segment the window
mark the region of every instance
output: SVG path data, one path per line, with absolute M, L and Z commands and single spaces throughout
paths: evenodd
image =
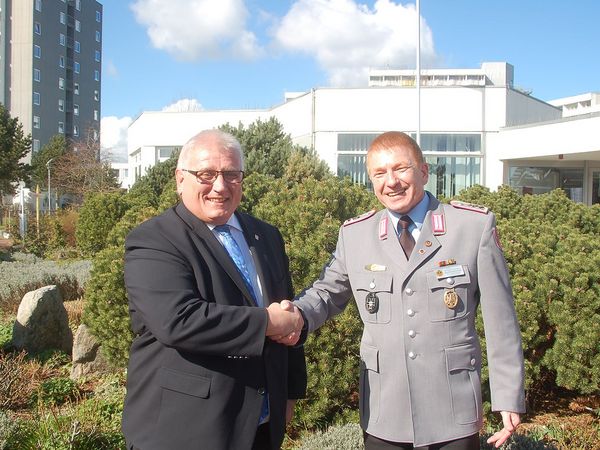
M 41 73 L 40 69 L 34 69 L 34 81 L 39 82 L 41 81 Z
M 81 9 L 81 0 L 76 0 L 75 3 L 76 10 L 80 11 Z
M 100 11 L 96 11 L 96 20 L 97 22 L 101 22 L 101 15 Z
M 35 153 L 39 152 L 40 148 L 40 140 L 38 139 L 34 139 L 33 144 L 33 152 Z
M 60 19 L 59 19 L 61 24 L 66 24 L 66 14 L 64 12 L 60 12 Z
M 565 191 L 568 197 L 575 202 L 583 202 L 584 172 L 584 168 L 572 167 L 565 167 L 549 165 L 533 165 L 511 165 L 509 168 L 509 186 L 521 194 L 533 194 L 531 195 L 543 194 L 559 188 Z
M 95 50 L 95 60 L 96 62 L 100 62 L 101 58 L 101 55 L 99 50 Z
M 59 133 L 63 134 L 64 132 L 64 123 L 62 122 L 58 122 L 58 133 Z
M 73 130 L 74 137 L 75 136 L 79 136 L 79 127 L 78 125 L 74 125 Z
M 99 92 L 98 90 L 94 90 L 94 99 L 95 101 L 99 101 Z
M 36 10 L 41 12 L 42 10 L 42 0 L 35 0 L 35 8 Z
M 101 42 L 101 32 L 96 30 L 95 35 L 96 42 Z
M 58 110 L 62 112 L 64 112 L 65 107 L 65 103 L 64 99 L 59 99 L 58 102 Z
M 74 95 L 79 95 L 79 83 L 74 83 Z
M 94 110 L 93 116 L 95 121 L 98 121 L 99 119 L 99 112 L 98 110 Z
M 41 128 L 40 127 L 40 117 L 38 116 L 33 116 L 33 127 L 37 129 Z
M 75 30 L 78 32 L 82 31 L 81 30 L 81 24 L 79 20 L 75 20 Z
M 65 79 L 61 77 L 59 77 L 59 89 L 64 90 L 65 88 Z
M 39 35 L 41 35 L 41 24 L 39 22 L 35 22 L 34 25 L 34 32 Z
M 75 41 L 74 44 L 74 49 L 76 53 L 80 53 L 80 43 L 79 41 Z
M 63 56 L 59 56 L 59 67 L 64 68 L 65 66 L 65 57 Z
M 96 81 L 100 81 L 100 74 L 99 70 L 95 70 L 94 73 L 94 80 Z
M 74 62 L 74 72 L 78 74 L 80 73 L 80 63 L 78 62 Z
M 78 104 L 74 104 L 73 107 L 73 112 L 75 116 L 78 116 L 79 114 L 79 106 Z
M 34 92 L 33 95 L 33 101 L 34 105 L 40 105 L 41 101 L 41 97 L 40 93 L 36 92 Z
M 60 33 L 59 36 L 59 42 L 61 46 L 65 46 L 66 44 L 66 36 L 64 34 Z
M 34 45 L 34 56 L 37 58 L 41 58 L 41 47 L 37 45 Z

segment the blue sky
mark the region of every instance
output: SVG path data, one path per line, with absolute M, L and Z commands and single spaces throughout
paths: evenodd
M 368 67 L 415 68 L 415 2 L 380 0 L 100 0 L 103 6 L 102 145 L 114 155 L 123 155 L 126 128 L 141 112 L 166 108 L 225 109 L 264 108 L 282 103 L 285 91 L 309 91 L 312 87 L 366 85 Z M 600 2 L 593 0 L 562 1 L 554 0 L 421 0 L 422 68 L 478 68 L 484 61 L 506 61 L 515 66 L 515 85 L 532 92 L 533 96 L 545 101 L 600 90 L 600 29 L 597 22 L 600 17 Z

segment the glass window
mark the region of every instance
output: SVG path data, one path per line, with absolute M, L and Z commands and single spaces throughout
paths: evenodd
M 39 35 L 41 35 L 41 24 L 39 22 L 35 22 L 34 25 L 34 32 Z
M 80 43 L 79 41 L 75 41 L 74 44 L 74 49 L 76 53 L 80 53 Z
M 65 57 L 63 56 L 59 56 L 59 67 L 64 68 L 65 66 Z
M 62 112 L 64 112 L 65 103 L 64 99 L 59 99 L 58 102 L 58 110 Z
M 81 24 L 79 20 L 75 20 L 75 30 L 78 32 L 82 31 L 81 30 Z
M 40 69 L 34 69 L 34 81 L 39 82 L 40 82 L 41 78 L 41 73 Z
M 74 93 L 75 95 L 79 95 L 79 83 L 74 83 Z
M 36 92 L 34 92 L 33 95 L 33 101 L 34 105 L 40 105 L 41 101 L 41 97 L 40 93 Z
M 59 89 L 64 90 L 65 88 L 65 79 L 61 77 L 59 77 Z
M 100 42 L 101 40 L 101 32 L 96 30 L 95 35 L 96 42 Z
M 509 185 L 518 192 L 522 194 L 542 194 L 558 188 L 563 189 L 571 200 L 578 202 L 583 202 L 583 168 L 573 168 L 541 166 L 509 166 Z
M 33 116 L 33 127 L 37 129 L 41 128 L 40 127 L 40 117 L 38 116 Z
M 66 14 L 64 12 L 60 12 L 60 19 L 59 19 L 61 24 L 66 24 Z
M 64 34 L 60 33 L 59 36 L 59 42 L 61 46 L 65 46 L 66 44 L 66 36 Z
M 74 104 L 73 107 L 73 111 L 74 115 L 78 116 L 79 114 L 79 106 L 78 104 Z
M 40 140 L 38 139 L 34 139 L 33 142 L 33 152 L 35 153 L 39 152 L 40 148 Z
M 354 152 L 358 151 L 361 152 L 366 152 L 369 146 L 378 134 L 344 134 L 340 133 L 342 134 L 338 134 L 338 143 L 337 150 L 343 152 L 349 151 Z
M 98 90 L 94 90 L 94 99 L 95 101 L 99 101 L 99 92 Z
M 96 81 L 100 81 L 100 74 L 99 70 L 94 70 L 94 80 Z
M 97 22 L 101 22 L 101 15 L 100 11 L 96 11 L 96 20 Z
M 78 11 L 82 10 L 81 9 L 81 0 L 76 0 L 75 2 L 75 6 Z
M 421 141 L 420 146 L 423 152 L 481 152 L 481 134 L 421 134 Z M 411 137 L 415 138 L 414 133 Z
M 481 157 L 445 157 L 429 156 L 425 156 L 426 161 L 429 166 L 429 180 L 425 188 L 435 196 L 452 197 L 458 194 L 463 190 L 476 184 L 480 184 Z
M 74 137 L 75 136 L 79 136 L 79 127 L 78 125 L 74 125 L 73 130 Z
M 64 123 L 62 122 L 58 122 L 58 133 L 64 133 Z
M 41 12 L 42 10 L 42 0 L 35 0 L 35 8 L 36 10 Z
M 99 50 L 95 50 L 95 60 L 96 62 L 100 62 L 101 58 L 101 55 Z
M 354 183 L 358 183 L 366 186 L 372 189 L 372 185 L 366 171 L 366 153 L 363 154 L 355 153 L 353 154 L 339 154 L 337 162 L 337 173 L 338 177 L 350 177 Z
M 37 58 L 41 58 L 41 47 L 37 45 L 34 45 L 34 56 Z
M 94 110 L 93 116 L 95 121 L 98 121 L 99 119 L 99 112 L 98 110 Z
M 74 62 L 74 72 L 76 73 L 80 73 L 80 63 L 78 62 Z

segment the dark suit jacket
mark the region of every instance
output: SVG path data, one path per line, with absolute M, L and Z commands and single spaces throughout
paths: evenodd
M 266 339 L 267 315 L 265 309 L 256 307 L 234 264 L 218 240 L 204 223 L 180 204 L 159 216 L 145 222 L 131 232 L 126 241 L 125 276 L 132 326 L 136 336 L 131 347 L 123 422 L 123 429 L 128 445 L 144 450 L 193 449 L 250 449 L 258 424 L 264 388 L 269 392 L 271 438 L 274 449 L 280 447 L 284 435 L 286 400 L 304 397 L 306 388 L 306 371 L 303 349 L 291 349 Z M 281 235 L 275 227 L 242 213 L 236 213 L 251 251 L 262 286 L 265 304 L 293 297 L 288 261 Z

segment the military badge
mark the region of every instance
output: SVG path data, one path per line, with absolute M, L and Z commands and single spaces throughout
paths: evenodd
M 365 303 L 365 307 L 367 311 L 371 314 L 373 314 L 377 312 L 379 307 L 379 299 L 378 297 L 375 293 L 371 292 L 366 296 Z
M 454 309 L 457 306 L 459 297 L 454 288 L 450 288 L 445 290 L 444 297 L 444 302 L 446 306 L 450 309 Z

